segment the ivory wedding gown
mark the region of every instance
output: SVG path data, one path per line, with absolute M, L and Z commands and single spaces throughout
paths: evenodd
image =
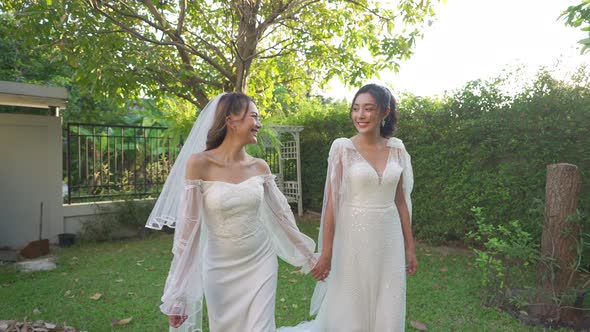
M 162 312 L 190 316 L 180 328 L 170 331 L 201 331 L 202 298 L 204 293 L 207 303 L 210 332 L 276 332 L 274 315 L 278 265 L 277 255 L 292 265 L 303 266 L 304 272 L 309 272 L 317 260 L 314 254 L 315 243 L 312 239 L 299 232 L 289 205 L 275 184 L 273 175 L 254 176 L 238 184 L 217 181 L 187 180 L 180 207 L 183 217 L 176 227 L 174 257 L 166 284 L 161 307 Z M 152 225 L 156 228 L 161 225 Z
M 324 216 L 328 195 L 332 196 L 335 220 L 335 229 L 331 272 L 325 282 L 318 282 L 311 303 L 311 314 L 317 314 L 314 321 L 303 323 L 295 327 L 281 328 L 279 332 L 372 332 L 403 331 L 405 327 L 405 311 L 406 283 L 404 238 L 395 199 L 397 185 L 401 177 L 405 200 L 411 213 L 410 195 L 413 184 L 413 177 L 410 157 L 400 139 L 390 138 L 388 142 L 388 160 L 382 175 L 364 158 L 349 139 L 341 138 L 334 141 L 330 151 L 323 212 Z

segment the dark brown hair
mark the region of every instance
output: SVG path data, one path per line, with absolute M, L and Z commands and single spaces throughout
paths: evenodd
M 390 112 L 386 118 L 383 126 L 380 126 L 380 135 L 385 138 L 391 137 L 396 128 L 398 117 L 397 102 L 389 90 L 385 87 L 375 84 L 367 84 L 360 88 L 354 96 L 350 110 L 351 115 L 357 96 L 363 93 L 370 93 L 376 101 L 379 109 L 379 113 L 383 115 L 388 107 L 390 108 Z
M 226 120 L 227 116 L 234 115 L 247 114 L 249 107 L 251 101 L 252 103 L 252 98 L 241 92 L 234 92 L 225 94 L 221 97 L 218 103 L 213 124 L 207 135 L 206 147 L 206 151 L 216 148 L 223 142 L 227 133 L 227 129 Z

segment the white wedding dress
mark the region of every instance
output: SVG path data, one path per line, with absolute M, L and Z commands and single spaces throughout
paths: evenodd
M 397 185 L 401 177 L 406 202 L 411 213 L 410 195 L 413 184 L 413 178 L 410 157 L 400 139 L 389 138 L 388 160 L 382 175 L 364 158 L 349 139 L 341 138 L 334 141 L 330 151 L 328 173 L 324 198 L 324 216 L 326 207 L 326 196 L 331 195 L 333 201 L 335 221 L 335 231 L 333 245 L 332 270 L 325 282 L 318 282 L 311 303 L 311 314 L 318 314 L 313 322 L 305 322 L 295 327 L 281 328 L 279 332 L 373 332 L 404 331 L 405 325 L 406 277 L 404 239 L 395 199 Z
M 308 272 L 316 262 L 314 254 L 315 244 L 313 240 L 299 232 L 289 205 L 275 184 L 273 175 L 254 176 L 238 184 L 217 181 L 187 180 L 180 205 L 182 220 L 176 226 L 174 256 L 162 299 L 161 311 L 168 314 L 188 315 L 189 319 L 179 328 L 170 331 L 201 331 L 202 298 L 204 293 L 207 303 L 210 332 L 276 332 L 274 315 L 278 265 L 277 255 L 292 265 L 303 267 L 304 272 Z

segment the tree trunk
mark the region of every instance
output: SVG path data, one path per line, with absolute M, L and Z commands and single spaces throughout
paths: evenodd
M 247 2 L 241 3 L 236 7 L 236 11 L 240 19 L 238 30 L 237 47 L 235 65 L 236 70 L 235 77 L 235 90 L 237 91 L 246 93 L 247 89 L 247 85 L 251 67 L 259 40 L 259 32 L 257 28 L 257 22 L 256 18 L 258 14 L 259 3 L 254 1 L 249 3 Z
M 575 286 L 575 275 L 579 241 L 580 227 L 579 222 L 568 218 L 576 214 L 579 193 L 581 185 L 579 172 L 577 166 L 564 163 L 550 165 L 547 167 L 545 209 L 545 219 L 541 245 L 541 262 L 538 267 L 537 278 L 542 293 L 538 298 L 538 304 L 532 310 L 533 315 L 541 318 L 559 321 L 561 316 L 560 309 L 554 298 L 560 298 L 567 289 Z

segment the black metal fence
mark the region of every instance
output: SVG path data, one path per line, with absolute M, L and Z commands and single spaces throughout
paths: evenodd
M 180 143 L 167 136 L 164 127 L 152 127 L 117 125 L 110 125 L 87 123 L 68 123 L 65 130 L 64 166 L 66 165 L 67 190 L 66 203 L 106 200 L 121 198 L 132 198 L 157 197 L 180 149 Z

